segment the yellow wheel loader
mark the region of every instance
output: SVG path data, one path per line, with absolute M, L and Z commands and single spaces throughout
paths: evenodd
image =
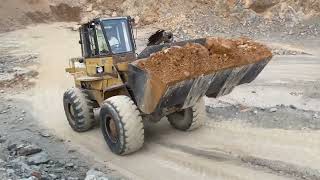
M 96 123 L 94 116 L 94 110 L 99 109 L 100 125 L 102 133 L 107 144 L 113 153 L 120 155 L 128 154 L 136 151 L 142 147 L 144 142 L 144 126 L 143 121 L 151 121 L 156 122 L 166 116 L 173 127 L 184 131 L 196 129 L 201 126 L 202 120 L 198 114 L 204 113 L 205 104 L 202 96 L 215 97 L 229 94 L 236 85 L 252 82 L 272 58 L 267 57 L 253 63 L 249 63 L 230 68 L 219 69 L 213 72 L 205 72 L 197 76 L 188 76 L 178 81 L 167 83 L 162 81 L 157 76 L 142 68 L 137 64 L 141 61 L 147 61 L 153 54 L 172 47 L 182 47 L 189 43 L 205 45 L 208 39 L 200 39 L 178 42 L 171 42 L 173 34 L 159 31 L 150 38 L 148 46 L 137 56 L 136 51 L 133 29 L 134 20 L 129 17 L 114 17 L 110 18 L 97 18 L 79 27 L 82 58 L 71 58 L 70 67 L 65 70 L 74 76 L 75 86 L 64 93 L 63 100 L 66 117 L 72 129 L 78 132 L 89 131 Z

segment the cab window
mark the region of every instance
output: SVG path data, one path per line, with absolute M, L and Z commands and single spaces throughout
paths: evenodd
M 106 20 L 102 21 L 102 24 L 105 31 L 110 46 L 113 53 L 121 53 L 130 52 L 133 50 L 132 39 L 130 35 L 129 30 L 127 19 L 114 19 L 110 20 Z
M 96 47 L 95 38 L 94 40 L 95 34 L 94 28 L 89 28 L 88 30 L 89 36 L 89 40 L 91 51 L 91 56 L 96 56 L 98 52 L 98 48 Z
M 106 41 L 104 37 L 103 32 L 100 25 L 96 25 L 95 28 L 96 30 L 97 40 L 99 52 L 100 56 L 101 55 L 109 54 L 109 49 L 107 45 Z

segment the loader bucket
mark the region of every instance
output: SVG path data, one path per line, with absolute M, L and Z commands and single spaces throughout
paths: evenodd
M 156 112 L 161 112 L 162 109 L 176 107 L 183 109 L 193 106 L 202 96 L 217 97 L 229 94 L 235 86 L 245 83 L 249 83 L 254 80 L 272 58 L 271 52 L 264 46 L 260 44 L 252 42 L 247 39 L 227 40 L 219 38 L 211 38 L 209 39 L 200 39 L 175 43 L 147 47 L 138 57 L 143 58 L 129 64 L 129 75 L 128 86 L 138 107 L 143 113 L 148 114 Z M 247 55 L 240 49 L 232 49 L 235 45 L 239 48 L 251 46 L 255 48 L 248 50 Z M 170 48 L 166 50 L 162 49 Z

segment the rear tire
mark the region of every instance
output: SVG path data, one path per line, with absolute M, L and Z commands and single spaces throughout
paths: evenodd
M 100 124 L 103 136 L 111 151 L 116 154 L 121 155 L 129 154 L 134 152 L 138 150 L 143 146 L 144 140 L 144 127 L 143 123 L 142 118 L 138 109 L 134 103 L 129 97 L 120 95 L 118 96 L 114 96 L 104 101 L 101 107 L 100 114 Z
M 73 88 L 68 90 L 64 93 L 63 100 L 64 108 L 67 119 L 71 127 L 74 131 L 80 132 L 84 132 L 89 130 L 94 127 L 95 123 L 93 110 L 95 106 L 96 102 L 90 99 L 87 93 L 84 91 L 78 88 Z
M 167 116 L 168 120 L 172 126 L 176 129 L 184 131 L 190 131 L 198 128 L 203 125 L 203 121 L 204 121 L 203 117 L 202 117 L 205 112 L 205 108 L 204 99 L 202 98 L 198 100 L 198 102 L 194 106 L 183 110 L 178 112 L 173 113 Z

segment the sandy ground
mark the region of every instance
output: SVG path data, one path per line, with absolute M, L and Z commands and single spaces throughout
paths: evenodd
M 57 23 L 50 25 L 40 25 L 30 28 L 9 33 L 8 36 L 19 37 L 31 49 L 39 54 L 40 63 L 39 68 L 39 77 L 36 81 L 36 86 L 32 90 L 15 96 L 29 101 L 33 109 L 33 114 L 39 122 L 51 130 L 60 137 L 68 140 L 83 153 L 119 171 L 130 178 L 135 179 L 225 179 L 239 180 L 299 179 L 308 172 L 320 171 L 320 132 L 315 130 L 286 130 L 278 128 L 266 129 L 248 125 L 234 121 L 226 121 L 216 122 L 205 115 L 206 125 L 201 129 L 191 132 L 180 132 L 172 129 L 166 121 L 155 124 L 151 124 L 146 127 L 146 142 L 142 150 L 129 156 L 122 157 L 112 154 L 108 149 L 98 128 L 86 133 L 74 133 L 68 125 L 64 113 L 62 103 L 62 96 L 65 90 L 73 86 L 72 77 L 63 71 L 68 65 L 68 58 L 81 56 L 78 43 L 78 33 L 65 29 L 65 24 Z M 319 56 L 276 56 L 254 83 L 238 87 L 228 96 L 221 98 L 221 100 L 236 104 L 240 103 L 248 106 L 267 107 L 282 104 L 293 104 L 299 108 L 308 110 L 319 111 L 320 103 L 319 92 L 313 92 L 315 86 L 319 85 L 320 71 L 320 61 Z M 279 166 L 290 165 L 301 167 L 302 175 L 293 170 L 284 172 L 267 163 L 261 164 L 253 162 L 260 159 L 276 162 Z M 143 38 L 148 30 L 143 30 L 139 35 L 137 44 L 141 47 Z M 289 92 L 300 92 L 301 96 L 292 96 Z M 211 104 L 213 100 L 207 99 L 207 105 Z M 256 160 L 246 161 L 252 157 Z M 258 92 L 253 95 L 251 91 Z M 319 177 L 316 173 L 315 179 Z
M 297 106 L 300 109 L 319 111 L 320 107 L 320 95 L 319 91 L 320 85 L 320 71 L 316 70 L 320 68 L 320 58 L 316 56 L 297 55 L 297 56 L 275 56 L 272 61 L 264 70 L 260 75 L 253 83 L 236 87 L 236 91 L 225 97 L 222 97 L 221 100 L 234 103 L 240 103 L 248 106 L 269 107 L 280 104 Z M 257 94 L 248 93 L 256 90 Z

